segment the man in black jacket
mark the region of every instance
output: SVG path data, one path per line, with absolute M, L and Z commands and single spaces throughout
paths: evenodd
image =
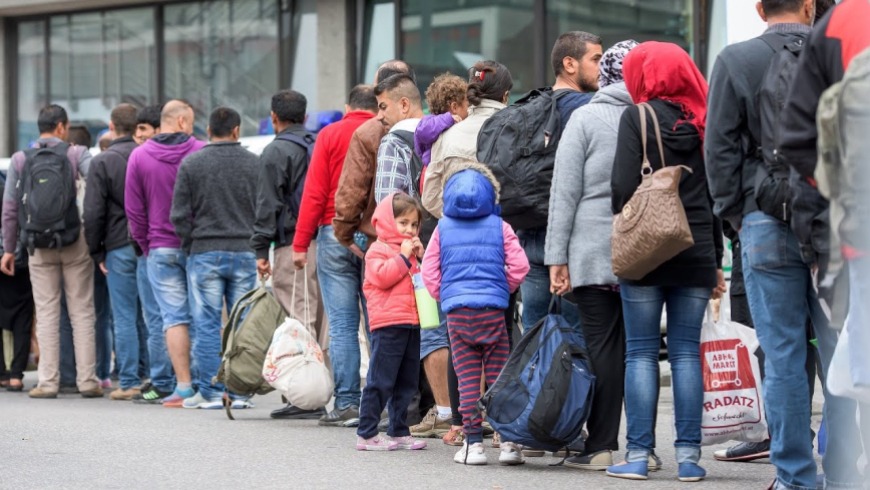
M 256 215 L 251 245 L 256 254 L 259 276 L 272 276 L 272 284 L 275 297 L 288 314 L 304 323 L 315 339 L 324 338 L 326 325 L 320 300 L 320 290 L 317 282 L 314 245 L 309 250 L 309 262 L 305 270 L 297 273 L 293 260 L 292 244 L 298 217 L 288 204 L 298 187 L 303 185 L 309 162 L 308 147 L 285 138 L 299 138 L 308 141 L 313 149 L 314 136 L 303 127 L 306 116 L 307 101 L 304 95 L 293 90 L 283 90 L 272 96 L 271 117 L 276 137 L 263 151 L 260 157 L 260 166 L 256 197 Z M 269 252 L 274 241 L 274 264 L 270 263 Z M 323 412 L 314 410 L 309 417 Z M 308 298 L 305 297 L 306 281 Z
M 810 401 L 803 361 L 809 355 L 805 324 L 809 314 L 818 312 L 818 300 L 809 287 L 810 274 L 800 255 L 796 240 L 787 223 L 760 211 L 755 199 L 756 175 L 764 170 L 759 148 L 761 143 L 761 113 L 755 97 L 776 51 L 771 46 L 801 41 L 809 35 L 814 15 L 814 0 L 761 0 L 757 11 L 769 27 L 763 36 L 726 47 L 718 57 L 710 77 L 705 150 L 708 183 L 714 202 L 714 212 L 739 232 L 745 283 L 751 314 L 765 358 L 764 396 L 771 437 L 769 454 L 777 469 L 777 488 L 816 488 L 816 466 L 813 458 L 810 425 Z M 767 448 L 753 444 L 742 444 L 716 454 L 717 459 L 745 461 L 768 456 Z M 814 317 L 815 323 L 825 320 Z
M 137 285 L 137 258 L 129 239 L 126 213 L 124 209 L 125 178 L 128 158 L 137 145 L 133 138 L 137 120 L 137 109 L 129 104 L 121 104 L 111 111 L 109 127 L 117 136 L 106 150 L 93 159 L 87 181 L 84 209 L 85 236 L 90 253 L 102 273 L 106 275 L 114 323 L 115 352 L 118 366 L 120 387 L 109 395 L 112 400 L 131 400 L 133 396 L 140 393 L 141 380 L 139 376 L 140 352 L 140 337 L 138 327 L 139 296 Z

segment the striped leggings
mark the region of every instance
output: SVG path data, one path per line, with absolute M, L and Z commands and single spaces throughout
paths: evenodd
M 482 417 L 477 403 L 480 396 L 481 375 L 485 373 L 487 385 L 492 386 L 506 363 L 509 353 L 509 345 L 503 310 L 493 309 L 478 310 L 474 309 L 460 308 L 447 314 L 447 322 L 452 354 L 453 364 L 459 381 L 460 411 L 462 415 L 464 429 L 469 445 L 482 441 Z

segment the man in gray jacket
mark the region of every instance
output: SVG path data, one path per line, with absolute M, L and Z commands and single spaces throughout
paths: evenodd
M 198 364 L 197 375 L 198 394 L 183 401 L 183 408 L 221 409 L 224 385 L 212 381 L 220 366 L 221 330 L 221 315 L 225 303 L 230 309 L 239 298 L 256 286 L 257 267 L 255 255 L 249 244 L 255 216 L 255 199 L 259 165 L 257 156 L 241 147 L 239 141 L 241 118 L 235 110 L 220 106 L 211 113 L 208 129 L 210 144 L 185 158 L 179 169 L 174 191 L 170 217 L 184 249 L 189 254 L 187 267 L 193 328 L 196 336 L 193 351 Z M 235 400 L 232 408 L 247 408 L 250 404 L 243 400 Z

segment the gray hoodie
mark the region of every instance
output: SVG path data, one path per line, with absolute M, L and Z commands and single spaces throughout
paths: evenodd
M 611 269 L 611 236 L 612 222 L 611 199 L 611 176 L 616 148 L 619 123 L 624 110 L 633 103 L 623 81 L 605 87 L 595 95 L 589 103 L 574 111 L 566 127 L 557 150 L 551 190 L 545 252 L 545 265 L 568 265 L 572 288 L 583 286 L 616 284 L 617 280 Z

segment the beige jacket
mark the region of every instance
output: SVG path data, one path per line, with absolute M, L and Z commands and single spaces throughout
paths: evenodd
M 442 216 L 444 176 L 450 171 L 450 167 L 458 162 L 477 162 L 477 143 L 478 135 L 484 122 L 496 112 L 507 106 L 499 102 L 485 99 L 477 106 L 470 106 L 469 111 L 469 116 L 464 120 L 456 124 L 443 133 L 433 146 L 431 162 L 427 167 L 422 195 L 422 203 L 425 209 L 438 219 Z

